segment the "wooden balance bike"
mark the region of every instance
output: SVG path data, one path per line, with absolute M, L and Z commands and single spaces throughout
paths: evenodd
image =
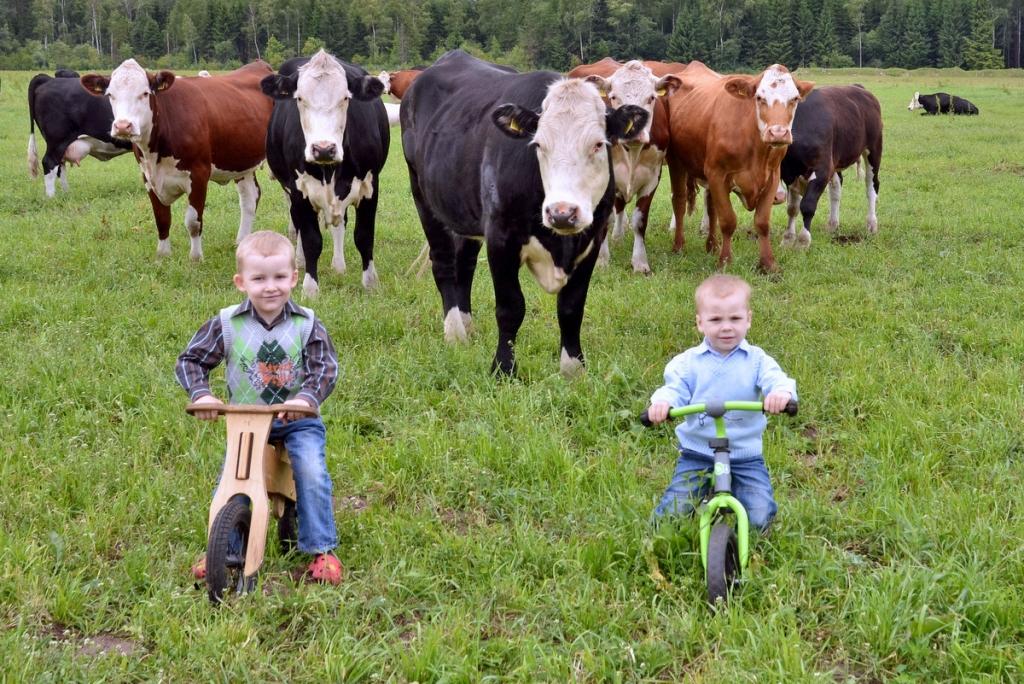
M 253 590 L 264 556 L 269 516 L 271 512 L 278 518 L 278 536 L 284 553 L 293 549 L 297 539 L 296 492 L 290 461 L 283 444 L 267 444 L 274 417 L 283 410 L 281 406 L 257 405 L 199 404 L 191 403 L 184 409 L 190 414 L 205 411 L 215 411 L 226 416 L 227 446 L 221 478 L 210 505 L 206 557 L 206 581 L 210 602 L 219 606 L 228 590 L 242 595 Z M 289 405 L 287 411 L 312 416 L 319 415 L 315 408 Z

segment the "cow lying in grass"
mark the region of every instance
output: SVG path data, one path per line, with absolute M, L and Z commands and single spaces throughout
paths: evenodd
M 968 100 L 942 92 L 923 95 L 916 91 L 908 107 L 910 111 L 920 108 L 924 109 L 923 115 L 934 115 L 938 114 L 975 115 L 979 114 L 978 108 Z

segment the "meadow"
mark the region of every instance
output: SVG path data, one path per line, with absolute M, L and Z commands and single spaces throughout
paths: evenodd
M 487 374 L 496 339 L 493 292 L 485 263 L 478 270 L 474 294 L 476 330 L 468 346 L 443 342 L 440 301 L 431 278 L 406 272 L 423 244 L 396 127 L 381 188 L 376 246 L 379 292 L 363 292 L 351 232 L 347 238 L 348 274 L 331 272 L 326 235 L 320 298 L 311 303 L 333 336 L 341 360 L 337 390 L 323 407 L 345 583 L 334 589 L 295 580 L 306 559 L 269 549 L 258 592 L 213 610 L 187 570 L 204 548 L 208 503 L 223 451 L 223 422 L 202 425 L 182 411 L 187 399 L 172 376 L 175 359 L 202 321 L 240 296 L 231 283 L 239 204 L 233 187 L 211 187 L 205 221 L 205 262 L 190 262 L 181 201 L 173 207 L 172 256 L 158 260 L 152 214 L 134 159 L 85 160 L 53 200 L 26 174 L 28 72 L 0 74 L 0 168 L 8 186 L 0 196 L 0 345 L 4 351 L 0 414 L 0 682 L 25 681 L 767 682 L 1020 681 L 1024 676 L 1024 404 L 1022 393 L 1024 256 L 1024 72 L 862 70 L 798 71 L 818 84 L 862 83 L 881 99 L 885 129 L 877 235 L 866 234 L 864 183 L 847 173 L 839 235 L 826 234 L 827 194 L 822 198 L 808 251 L 783 250 L 784 206 L 773 213 L 773 242 L 782 272 L 770 277 L 757 273 L 755 242 L 740 237 L 730 271 L 754 286 L 752 342 L 765 347 L 798 382 L 800 415 L 771 419 L 764 445 L 781 512 L 771 535 L 754 542 L 752 568 L 726 611 L 714 616 L 706 608 L 695 522 L 652 530 L 649 516 L 675 465 L 671 430 L 642 428 L 636 421 L 671 355 L 699 341 L 693 322 L 693 287 L 716 269 L 690 217 L 684 253 L 670 253 L 668 183 L 655 199 L 648 244 L 653 275 L 635 276 L 629 265 L 630 237 L 612 246 L 612 265 L 594 275 L 582 330 L 588 370 L 573 381 L 559 376 L 555 302 L 522 273 L 528 313 L 518 341 L 519 378 L 499 381 Z M 906 110 L 913 91 L 950 91 L 977 104 L 979 117 L 923 117 Z M 263 170 L 257 229 L 286 229 L 282 190 Z M 741 237 L 751 217 L 740 213 Z

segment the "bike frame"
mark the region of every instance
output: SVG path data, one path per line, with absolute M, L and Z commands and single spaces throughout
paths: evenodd
M 712 524 L 722 509 L 731 510 L 736 516 L 736 526 L 737 546 L 741 572 L 746 570 L 749 557 L 749 520 L 743 505 L 731 494 L 731 476 L 730 453 L 724 418 L 725 412 L 732 410 L 753 411 L 762 412 L 764 403 L 757 401 L 710 401 L 671 409 L 669 413 L 669 418 L 678 418 L 698 414 L 705 414 L 714 420 L 716 437 L 709 442 L 714 454 L 714 466 L 713 473 L 714 493 L 705 506 L 699 518 L 699 533 L 702 565 L 707 573 L 707 554 Z

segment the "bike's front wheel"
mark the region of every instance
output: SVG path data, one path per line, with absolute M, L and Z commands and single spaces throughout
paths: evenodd
M 738 581 L 740 573 L 740 566 L 737 539 L 735 531 L 731 525 L 725 522 L 718 522 L 713 526 L 708 544 L 707 555 L 707 577 L 708 603 L 713 610 L 717 608 L 719 601 L 726 602 L 730 591 Z
M 236 496 L 227 502 L 218 513 L 210 530 L 206 558 L 206 577 L 209 600 L 216 606 L 223 601 L 225 592 L 230 589 L 240 594 L 252 590 L 255 583 L 255 576 L 247 579 L 244 575 L 245 557 L 249 534 L 251 518 L 251 512 L 246 497 Z

